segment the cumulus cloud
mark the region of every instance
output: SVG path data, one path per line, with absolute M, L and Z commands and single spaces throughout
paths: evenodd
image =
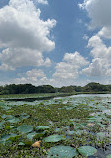
M 91 22 L 89 28 L 96 28 L 96 27 L 100 28 L 100 31 L 98 32 L 98 36 L 109 39 L 111 39 L 111 17 L 110 19 L 111 11 L 111 1 L 109 0 L 83 0 L 85 1 L 81 4 L 79 4 L 80 8 L 85 9 L 88 13 L 88 15 L 91 20 Z
M 39 69 L 33 69 L 26 72 L 26 73 L 21 76 L 23 77 L 15 78 L 12 82 L 12 83 L 19 84 L 23 84 L 30 83 L 37 86 L 40 85 L 51 85 L 55 86 L 56 85 L 57 87 L 56 81 L 54 79 L 48 78 L 47 77 L 43 70 Z
M 43 65 L 45 61 L 43 59 L 41 52 L 38 52 L 35 50 L 21 48 L 17 49 L 19 48 L 8 48 L 4 50 L 3 50 L 1 54 L 0 55 L 0 60 L 2 61 L 2 65 L 0 67 L 1 70 L 13 70 L 17 67 L 28 66 L 39 66 Z
M 102 40 L 99 36 L 95 35 L 96 36 L 92 36 L 89 40 L 88 44 L 89 45 L 87 46 L 92 48 L 90 54 L 91 52 L 91 54 L 93 57 L 92 61 L 89 65 L 89 67 L 82 70 L 82 72 L 90 76 L 102 76 L 106 75 L 107 76 L 111 76 L 111 61 L 110 63 L 111 55 L 111 48 L 110 46 L 108 47 L 104 44 Z
M 22 1 L 16 0 L 9 0 L 9 5 L 4 7 L 0 9 L 0 48 L 5 48 L 1 53 L 0 57 L 2 65 L 1 65 L 0 69 L 14 69 L 17 67 L 31 65 L 37 65 L 37 66 L 41 65 L 45 65 L 43 59 L 43 52 L 48 52 L 54 49 L 55 45 L 54 41 L 50 40 L 50 32 L 52 28 L 56 25 L 56 22 L 53 18 L 52 20 L 48 19 L 47 21 L 44 21 L 40 19 L 40 13 L 41 13 L 40 9 L 36 9 L 33 3 L 33 1 L 29 0 L 20 0 Z M 47 58 L 46 61 L 48 61 Z
M 83 66 L 88 64 L 88 61 L 77 52 L 73 52 L 75 53 L 67 53 L 65 54 L 62 62 L 58 63 L 57 63 L 56 67 L 56 71 L 53 75 L 54 78 L 64 79 L 68 80 L 66 79 L 72 79 L 77 78 L 77 77 L 79 73 L 79 69 Z
M 24 76 L 20 78 L 16 78 L 14 81 L 16 83 L 28 83 L 37 84 L 36 81 L 37 83 L 39 79 L 40 81 L 40 79 L 45 77 L 45 76 L 44 72 L 40 69 L 34 69 L 27 71 Z
M 92 26 L 95 27 L 100 26 L 98 27 L 102 26 L 100 27 L 107 26 L 111 26 L 111 17 L 110 19 L 111 11 L 111 1 L 109 0 L 83 0 L 85 1 L 81 4 L 79 4 L 80 8 L 85 9 L 88 13 L 89 18 L 90 16 Z
M 0 55 L 0 59 L 2 62 L 1 67 L 0 65 L 0 70 L 16 70 L 14 69 L 18 67 L 29 66 L 44 66 L 48 67 L 51 66 L 51 60 L 47 57 L 44 61 L 43 58 L 42 53 L 37 51 L 37 50 L 26 49 L 22 48 L 18 49 L 16 48 L 10 49 L 12 48 L 8 48 L 4 50 L 3 50 L 1 54 Z
M 88 40 L 89 38 L 85 33 L 83 37 L 84 40 Z
M 106 70 L 108 70 L 104 68 L 106 67 L 104 67 L 102 59 L 98 58 L 96 58 L 92 60 L 92 63 L 90 63 L 89 67 L 82 70 L 82 72 L 90 76 L 102 76 L 106 74 Z
M 89 63 L 88 61 L 77 52 L 73 52 L 75 53 L 65 53 L 64 57 L 62 61 L 62 62 L 56 64 L 55 70 L 56 68 L 55 74 L 54 72 L 51 78 L 49 78 L 47 77 L 42 70 L 32 69 L 34 70 L 27 71 L 25 75 L 22 75 L 24 76 L 20 78 L 16 78 L 14 81 L 14 83 L 31 83 L 35 85 L 39 85 L 48 84 L 55 86 L 60 87 L 64 85 L 78 84 L 76 80 L 79 74 L 80 69 Z M 50 63 L 50 60 L 48 59 L 47 58 L 46 63 Z
M 111 39 L 111 17 L 110 19 L 111 11 L 111 1 L 109 0 L 83 0 L 85 1 L 81 4 L 79 4 L 80 8 L 84 9 L 87 11 L 88 15 L 91 20 L 91 22 L 89 25 L 90 28 L 99 28 L 100 30 L 93 36 L 88 40 L 88 47 L 92 48 L 90 52 L 93 58 L 91 64 L 90 62 L 89 67 L 83 69 L 82 72 L 90 76 L 111 76 L 111 64 L 110 60 L 111 56 L 111 46 L 106 46 L 106 44 L 104 42 L 105 39 Z
M 37 0 L 38 3 L 47 5 L 48 3 L 48 1 L 46 0 Z
M 101 37 L 103 37 L 107 39 L 111 39 L 111 26 L 107 27 L 104 27 L 98 32 L 98 36 Z

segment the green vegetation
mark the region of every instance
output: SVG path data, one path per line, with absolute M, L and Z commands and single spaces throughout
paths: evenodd
M 56 157 L 61 158 L 65 158 L 66 154 L 68 154 L 70 158 L 82 158 L 94 155 L 95 157 L 99 157 L 99 150 L 105 157 L 111 155 L 111 151 L 108 151 L 108 155 L 104 152 L 110 143 L 111 139 L 111 126 L 110 122 L 111 116 L 110 98 L 106 97 L 107 98 L 95 97 L 65 97 L 63 98 L 57 98 L 49 100 L 43 100 L 32 102 L 14 102 L 1 100 L 0 103 L 0 158 L 12 158 L 10 157 L 19 158 L 42 158 L 40 157 L 49 158 L 54 158 Z
M 55 88 L 49 85 L 45 85 L 36 87 L 30 84 L 18 84 L 20 85 L 10 84 L 12 85 L 7 85 L 3 87 L 2 85 L 0 88 L 0 94 L 24 94 L 39 93 L 55 93 Z
M 92 83 L 87 84 L 87 85 L 82 87 L 80 86 L 73 86 L 73 85 L 65 87 L 66 86 L 64 86 L 60 88 L 56 88 L 50 85 L 42 85 L 37 87 L 33 85 L 29 84 L 21 84 L 17 85 L 13 84 L 4 86 L 0 86 L 0 93 L 1 95 L 8 94 L 33 94 L 38 93 L 36 94 L 49 93 L 71 93 L 75 94 L 82 93 L 111 93 L 111 85 L 104 85 L 97 83 L 92 82 Z

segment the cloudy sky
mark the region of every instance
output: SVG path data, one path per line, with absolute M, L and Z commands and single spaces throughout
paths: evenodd
M 111 0 L 0 0 L 0 85 L 8 84 L 13 83 L 17 84 L 22 83 L 30 83 L 37 86 L 37 85 L 48 84 L 59 87 L 63 86 L 72 85 L 84 85 L 90 82 L 98 82 L 104 84 L 111 84 L 111 16 Z

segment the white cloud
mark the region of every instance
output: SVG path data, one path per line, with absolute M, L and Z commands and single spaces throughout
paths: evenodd
M 28 71 L 27 71 L 23 77 L 14 79 L 14 83 L 20 84 L 21 83 L 31 83 L 36 85 L 37 83 L 38 85 L 38 82 L 40 79 L 45 77 L 45 76 L 44 72 L 40 69 L 33 69 Z
M 5 64 L 7 68 L 7 70 L 11 70 L 11 68 L 14 69 L 18 67 L 27 66 L 40 66 L 44 64 L 44 60 L 43 60 L 41 52 L 38 52 L 35 50 L 20 48 L 19 49 L 15 48 L 8 48 L 4 50 L 3 50 L 1 54 L 0 55 L 0 59 L 2 62 L 2 66 L 1 64 L 0 69 L 5 69 L 6 71 L 6 68 L 4 66 Z
M 85 1 L 81 4 L 78 5 L 83 9 L 85 9 L 88 13 L 89 16 L 92 21 L 91 22 L 93 27 L 102 26 L 100 27 L 107 26 L 111 26 L 111 17 L 110 19 L 111 11 L 111 0 L 83 0 Z
M 48 1 L 46 0 L 37 0 L 38 3 L 47 5 L 48 3 Z
M 2 62 L 1 69 L 3 69 L 4 65 L 9 69 L 14 69 L 19 66 L 36 65 L 38 66 L 44 64 L 42 57 L 43 52 L 47 52 L 53 50 L 55 47 L 55 43 L 49 39 L 50 37 L 50 31 L 56 24 L 56 22 L 53 18 L 52 20 L 48 19 L 47 21 L 44 21 L 40 19 L 40 10 L 35 8 L 35 7 L 32 1 L 28 0 L 20 0 L 22 1 L 16 0 L 10 0 L 9 5 L 4 7 L 5 8 L 0 9 L 0 48 L 5 48 L 7 49 L 3 50 L 0 56 L 1 62 Z
M 40 77 L 44 77 L 45 76 L 44 72 L 40 69 L 36 70 L 38 69 L 33 69 L 31 70 L 26 72 L 27 77 L 36 77 L 36 78 Z
M 34 69 L 26 72 L 26 73 L 23 77 L 19 78 L 16 78 L 14 82 L 17 83 L 31 83 L 35 85 L 41 85 L 48 84 L 59 87 L 66 85 L 76 85 L 80 83 L 76 81 L 79 74 L 80 69 L 89 63 L 85 58 L 81 56 L 78 52 L 73 52 L 75 53 L 65 53 L 64 57 L 62 62 L 56 64 L 56 70 L 54 74 L 53 74 L 51 78 L 48 78 L 44 73 L 42 70 L 38 70 Z M 50 60 L 48 59 L 46 59 L 47 62 L 45 63 L 50 63 Z
M 57 63 L 56 67 L 56 71 L 53 75 L 54 78 L 59 78 L 60 80 L 64 79 L 69 80 L 71 79 L 72 80 L 78 77 L 79 71 L 79 69 L 83 66 L 88 64 L 88 61 L 77 52 L 73 53 L 67 53 L 64 55 L 63 62 Z
M 23 76 L 19 78 L 15 78 L 12 82 L 12 83 L 19 84 L 23 84 L 30 83 L 36 86 L 41 85 L 45 85 L 49 84 L 50 85 L 54 85 L 55 86 L 56 85 L 56 81 L 53 79 L 51 79 L 47 78 L 46 74 L 42 71 L 44 70 L 38 69 L 33 69 L 26 72 L 26 73 L 22 75 Z
M 89 38 L 85 33 L 83 37 L 84 40 L 88 40 Z
M 87 68 L 83 69 L 82 72 L 90 76 L 97 76 L 101 77 L 106 76 L 111 76 L 111 64 L 110 60 L 111 56 L 111 46 L 106 46 L 106 45 L 102 39 L 102 38 L 107 39 L 111 39 L 111 17 L 110 19 L 111 11 L 111 1 L 109 0 L 83 0 L 85 1 L 81 4 L 78 5 L 81 7 L 81 8 L 86 10 L 90 19 L 91 19 L 91 22 L 89 27 L 94 29 L 95 28 L 99 28 L 100 30 L 93 36 L 89 39 L 88 43 L 88 47 L 92 48 L 90 52 L 93 58 L 92 61 Z
M 47 57 L 43 65 L 47 67 L 50 67 L 52 63 L 51 64 L 51 60 Z
M 102 59 L 98 58 L 96 58 L 92 60 L 92 63 L 90 63 L 89 67 L 82 70 L 82 72 L 90 76 L 102 76 L 106 74 L 106 72 L 107 68 L 106 70 L 102 62 Z
M 104 27 L 98 32 L 98 36 L 103 37 L 107 39 L 111 39 L 111 26 L 109 27 Z
M 91 52 L 91 54 L 93 57 L 92 61 L 89 65 L 89 67 L 82 70 L 82 72 L 90 76 L 102 76 L 106 75 L 107 76 L 111 76 L 111 60 L 110 62 L 111 56 L 111 47 L 107 47 L 103 42 L 99 36 L 95 35 L 96 36 L 92 36 L 89 40 L 88 44 L 89 45 L 87 46 L 92 48 L 90 54 Z
M 96 36 L 92 36 L 89 40 L 88 43 L 88 47 L 93 48 L 91 51 L 91 53 L 94 57 L 94 58 L 98 57 L 96 58 L 101 57 L 102 58 L 106 56 L 106 53 L 104 53 L 108 51 L 107 50 L 106 46 L 103 42 L 99 36 L 95 35 Z
M 98 36 L 106 38 L 111 39 L 111 17 L 110 19 L 111 11 L 111 1 L 109 0 L 83 0 L 85 1 L 81 4 L 79 4 L 80 8 L 85 9 L 88 13 L 88 15 L 91 20 L 91 22 L 89 28 L 95 28 L 97 27 L 101 29 L 98 33 Z

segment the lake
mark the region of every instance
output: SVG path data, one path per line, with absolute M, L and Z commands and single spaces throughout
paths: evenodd
M 81 157 L 88 156 L 88 158 L 105 158 L 111 155 L 111 148 L 110 144 L 111 140 L 111 94 L 82 94 L 80 95 L 76 95 L 64 97 L 57 97 L 49 99 L 49 98 L 42 100 L 35 100 L 30 102 L 30 100 L 23 100 L 19 101 L 15 100 L 1 100 L 0 103 L 0 148 L 1 150 L 0 157 L 16 157 L 23 157 L 25 153 L 25 157 L 47 157 L 54 157 L 54 154 L 59 158 L 63 150 L 69 152 L 72 157 Z M 40 147 L 33 148 L 32 144 L 37 141 L 41 141 Z M 56 149 L 59 155 L 54 153 Z

